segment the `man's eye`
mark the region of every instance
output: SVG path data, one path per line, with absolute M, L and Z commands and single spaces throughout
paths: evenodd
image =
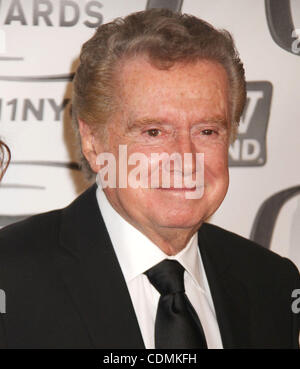
M 211 135 L 215 132 L 211 129 L 206 129 L 200 132 L 204 135 Z
M 149 135 L 147 136 L 155 137 L 159 136 L 161 132 L 160 131 L 159 129 L 150 129 L 145 132 Z

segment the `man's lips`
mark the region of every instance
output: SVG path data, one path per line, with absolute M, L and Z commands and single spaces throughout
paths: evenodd
M 196 186 L 190 188 L 186 187 L 179 188 L 173 187 L 167 187 L 169 188 L 159 187 L 155 189 L 166 191 L 194 191 L 196 190 Z

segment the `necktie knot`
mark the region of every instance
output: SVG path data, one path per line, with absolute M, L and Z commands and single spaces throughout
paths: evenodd
M 182 265 L 175 260 L 170 260 L 166 259 L 161 262 L 148 270 L 145 273 L 151 283 L 158 291 L 162 296 L 176 293 L 185 291 L 184 286 L 184 281 L 183 277 L 184 273 L 184 269 Z

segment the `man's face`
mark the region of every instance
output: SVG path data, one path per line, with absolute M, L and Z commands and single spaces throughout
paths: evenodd
M 140 229 L 151 229 L 157 232 L 168 228 L 187 229 L 197 229 L 205 219 L 215 212 L 223 200 L 228 188 L 228 169 L 227 164 L 229 132 L 228 82 L 226 72 L 221 65 L 208 61 L 202 61 L 186 64 L 175 64 L 170 70 L 158 70 L 141 57 L 126 62 L 119 75 L 118 94 L 120 101 L 120 110 L 112 116 L 107 125 L 107 139 L 105 147 L 99 143 L 97 152 L 108 151 L 114 154 L 118 164 L 119 145 L 127 145 L 127 154 L 129 158 L 132 153 L 142 153 L 150 160 L 152 153 L 179 153 L 183 157 L 183 153 L 191 153 L 195 159 L 195 153 L 204 153 L 204 195 L 200 198 L 186 199 L 186 189 L 177 189 L 172 186 L 172 177 L 175 171 L 171 163 L 171 188 L 165 190 L 161 185 L 156 188 L 106 188 L 105 193 L 116 210 L 125 218 Z M 194 159 L 191 171 L 194 180 L 196 168 Z M 135 166 L 128 166 L 128 174 Z

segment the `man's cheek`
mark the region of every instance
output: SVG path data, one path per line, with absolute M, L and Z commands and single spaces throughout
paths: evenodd
M 227 154 L 226 156 L 222 154 L 218 156 L 214 155 L 204 155 L 204 169 L 206 178 L 209 180 L 216 178 L 223 177 L 227 177 L 228 173 L 228 165 Z

